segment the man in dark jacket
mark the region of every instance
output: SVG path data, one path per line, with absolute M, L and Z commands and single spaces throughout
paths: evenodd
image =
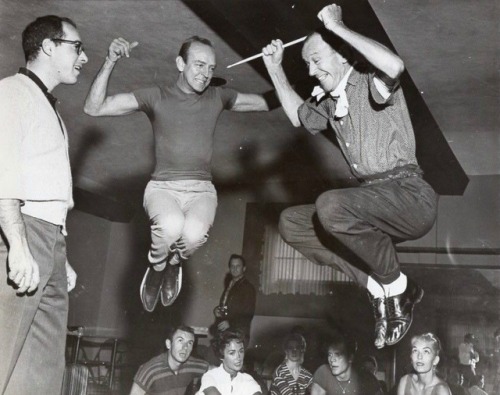
M 249 338 L 251 322 L 255 311 L 256 295 L 255 288 L 244 275 L 246 270 L 246 266 L 244 258 L 240 255 L 232 254 L 229 260 L 229 274 L 226 278 L 224 292 L 222 293 L 219 305 L 214 310 L 214 314 L 217 319 L 217 330 L 223 331 L 229 328 L 243 331 L 248 341 Z

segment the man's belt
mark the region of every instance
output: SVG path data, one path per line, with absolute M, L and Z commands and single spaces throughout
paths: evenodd
M 423 172 L 418 165 L 406 165 L 404 166 L 397 167 L 389 171 L 384 172 L 362 177 L 360 180 L 362 184 L 368 184 L 368 185 L 385 181 L 397 179 L 401 179 L 411 177 L 423 177 Z

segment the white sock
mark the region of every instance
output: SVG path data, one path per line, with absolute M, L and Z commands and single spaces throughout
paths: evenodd
M 385 293 L 386 297 L 389 297 L 401 294 L 406 290 L 407 284 L 407 277 L 404 273 L 400 273 L 399 277 L 396 280 L 389 284 L 383 284 L 383 286 Z
M 375 299 L 380 298 L 384 298 L 385 296 L 384 289 L 381 284 L 374 279 L 370 276 L 368 277 L 367 288 L 368 291 Z
M 163 271 L 165 269 L 166 265 L 166 261 L 161 262 L 163 263 L 156 264 L 152 264 L 153 269 L 156 271 Z

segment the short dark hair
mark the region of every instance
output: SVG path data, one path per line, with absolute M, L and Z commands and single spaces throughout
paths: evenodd
M 177 331 L 181 331 L 193 334 L 194 337 L 195 335 L 195 333 L 193 328 L 184 324 L 179 324 L 181 325 L 173 326 L 171 327 L 168 332 L 167 339 L 170 339 L 168 340 L 173 341 L 173 338 L 175 334 Z
M 240 260 L 245 268 L 246 264 L 245 260 L 243 256 L 238 254 L 232 254 L 229 259 L 228 263 L 228 267 L 230 266 L 230 262 L 234 259 Z
M 209 40 L 196 35 L 189 38 L 183 42 L 180 48 L 178 55 L 179 56 L 186 62 L 188 61 L 188 57 L 189 51 L 190 48 L 193 43 L 199 43 L 210 47 L 213 48 L 213 46 L 210 40 Z
M 26 26 L 26 27 L 22 33 L 22 45 L 26 62 L 31 61 L 36 59 L 41 48 L 44 39 L 48 38 L 51 39 L 62 38 L 64 35 L 63 26 L 63 22 L 66 22 L 76 28 L 76 24 L 70 19 L 66 17 L 61 17 L 53 15 L 47 15 L 38 18 Z M 60 45 L 57 42 L 56 45 Z
M 318 35 L 322 38 L 324 42 L 330 46 L 333 50 L 349 60 L 353 59 L 353 50 L 347 43 L 337 36 L 328 30 L 324 26 L 315 30 L 308 35 L 304 43 L 304 46 L 313 36 Z
M 475 340 L 475 338 L 474 334 L 470 333 L 466 333 L 464 336 L 464 340 L 467 341 L 471 341 Z
M 245 336 L 243 332 L 239 330 L 228 329 L 224 331 L 218 332 L 216 336 L 213 341 L 212 346 L 214 351 L 218 358 L 222 359 L 224 356 L 224 351 L 228 344 L 229 345 L 231 341 L 235 341 L 239 343 L 245 344 Z
M 326 343 L 326 349 L 327 353 L 330 348 L 338 348 L 342 355 L 346 356 L 347 358 L 352 359 L 357 350 L 357 344 L 355 340 L 349 336 L 344 334 L 340 332 L 336 332 L 331 335 Z

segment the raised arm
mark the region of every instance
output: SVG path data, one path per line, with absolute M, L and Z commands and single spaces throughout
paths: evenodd
M 102 66 L 94 80 L 85 101 L 84 110 L 85 113 L 92 116 L 111 116 L 126 115 L 138 110 L 139 106 L 137 101 L 133 93 L 122 93 L 111 96 L 107 96 L 107 89 L 110 76 L 118 60 L 124 56 L 129 58 L 131 50 L 139 44 L 136 42 L 130 43 L 122 38 L 116 38 L 110 45 L 107 56 Z
M 21 294 L 27 292 L 33 292 L 37 287 L 40 281 L 38 264 L 35 261 L 32 255 L 28 244 L 25 225 L 20 210 L 21 202 L 16 199 L 0 199 L 0 227 L 9 244 L 8 261 L 9 271 L 8 275 L 10 280 L 18 287 L 17 293 Z
M 394 53 L 385 46 L 350 29 L 345 26 L 342 19 L 342 12 L 341 7 L 335 4 L 324 7 L 318 14 L 318 17 L 327 29 L 342 39 L 360 53 L 377 69 L 392 80 L 397 80 L 404 70 L 404 64 L 401 58 Z
M 274 86 L 279 99 L 284 110 L 291 122 L 296 127 L 301 126 L 297 111 L 300 106 L 304 102 L 301 97 L 297 94 L 290 84 L 286 76 L 282 66 L 283 52 L 284 54 L 283 44 L 281 40 L 274 40 L 263 49 L 263 59 Z

